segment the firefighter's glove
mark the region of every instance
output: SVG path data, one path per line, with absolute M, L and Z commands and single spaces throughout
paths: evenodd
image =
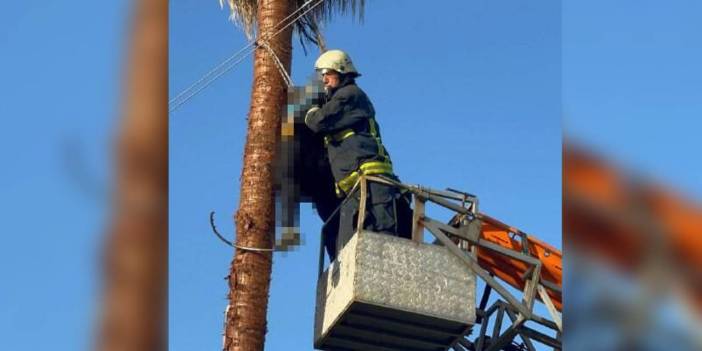
M 318 106 L 312 106 L 307 112 L 305 118 L 305 124 L 309 126 L 311 121 L 310 122 L 311 115 L 315 112 L 321 108 Z

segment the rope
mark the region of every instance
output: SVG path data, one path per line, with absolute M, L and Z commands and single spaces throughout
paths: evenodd
M 278 27 L 292 17 L 295 16 L 289 23 L 282 27 L 272 34 L 264 38 L 257 38 L 242 48 L 218 65 L 216 66 L 191 85 L 169 101 L 169 113 L 172 112 L 196 95 L 224 74 L 231 70 L 240 63 L 251 53 L 256 50 L 254 46 L 258 43 L 265 42 L 273 38 L 323 2 L 325 0 L 308 0 L 298 8 L 274 26 L 273 28 Z M 313 5 L 305 9 L 309 4 L 314 2 Z M 303 11 L 296 16 L 297 12 Z
M 197 82 L 193 84 L 182 92 L 176 97 L 169 101 L 169 113 L 172 112 L 185 103 L 224 74 L 232 69 L 247 57 L 247 55 L 254 51 L 256 49 L 249 49 L 244 55 L 229 66 L 218 72 L 216 68 L 210 71 Z M 219 66 L 224 66 L 224 62 Z M 224 61 L 230 61 L 231 58 Z M 203 84 L 198 87 L 199 84 Z
M 216 227 L 214 222 L 214 218 L 215 212 L 211 210 L 210 215 L 210 222 L 211 228 L 215 235 L 222 241 L 226 244 L 230 246 L 234 247 L 238 249 L 250 251 L 265 252 L 271 252 L 276 250 L 273 248 L 261 248 L 249 247 L 237 245 L 226 239 L 219 233 Z
M 210 222 L 211 228 L 214 233 L 219 239 L 225 243 L 230 246 L 234 246 L 234 244 L 230 241 L 226 239 L 220 234 L 215 225 L 214 221 L 215 211 L 211 211 L 210 214 Z
M 233 245 L 235 248 L 248 251 L 267 252 L 272 252 L 276 250 L 273 248 L 257 248 L 241 246 L 237 245 Z
M 263 40 L 259 40 L 258 45 L 266 49 L 273 59 L 277 67 L 287 86 L 290 87 L 294 86 L 292 79 L 287 72 L 281 61 L 267 42 Z

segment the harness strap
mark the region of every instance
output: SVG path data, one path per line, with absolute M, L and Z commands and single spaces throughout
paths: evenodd
M 356 134 L 356 132 L 352 128 L 348 128 L 338 132 L 330 134 L 325 135 L 324 138 L 325 147 L 332 143 L 338 143 Z M 374 118 L 368 118 L 369 126 L 369 131 L 372 137 L 375 139 L 379 149 L 379 154 L 384 157 L 386 157 L 386 153 L 383 146 L 378 130 L 377 123 Z
M 378 175 L 382 174 L 393 175 L 392 163 L 385 161 L 374 161 L 376 160 L 364 162 L 359 168 L 360 169 L 355 171 L 336 183 L 336 192 L 337 196 L 342 197 L 350 191 L 359 179 L 361 175 Z
M 325 147 L 329 145 L 329 144 L 333 142 L 338 143 L 350 137 L 355 134 L 354 130 L 350 128 L 341 131 L 333 134 L 329 134 L 324 136 L 324 141 Z

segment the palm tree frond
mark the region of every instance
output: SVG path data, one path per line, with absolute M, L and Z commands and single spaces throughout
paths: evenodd
M 296 22 L 295 28 L 303 47 L 306 42 L 318 46 L 323 50 L 325 49 L 324 40 L 322 34 L 322 25 L 329 22 L 335 14 L 346 15 L 350 12 L 353 18 L 358 19 L 359 23 L 364 21 L 365 0 L 325 0 Z M 230 10 L 230 20 L 242 28 L 248 39 L 252 40 L 255 36 L 258 0 L 219 0 L 220 7 L 224 7 L 225 1 Z M 295 2 L 296 9 L 303 5 L 308 0 L 288 0 Z
M 332 19 L 334 14 L 337 13 L 343 15 L 347 15 L 350 11 L 353 18 L 357 18 L 361 22 L 363 21 L 363 17 L 365 6 L 365 0 L 325 0 L 308 14 L 320 23 L 327 23 Z M 297 0 L 297 5 L 300 6 L 307 0 Z
M 305 51 L 305 42 L 310 43 L 319 47 L 321 51 L 326 51 L 326 46 L 324 38 L 322 34 L 322 26 L 330 21 L 333 17 L 335 13 L 345 15 L 351 12 L 353 18 L 357 18 L 359 22 L 363 22 L 365 6 L 365 0 L 325 0 L 302 18 L 296 24 L 296 29 L 301 43 Z M 307 0 L 296 0 L 298 8 L 304 4 Z
M 230 10 L 230 15 L 229 19 L 237 25 L 241 27 L 248 39 L 251 40 L 255 37 L 255 31 L 257 14 L 258 0 L 219 0 L 220 4 L 220 7 L 224 8 L 224 2 L 226 2 Z

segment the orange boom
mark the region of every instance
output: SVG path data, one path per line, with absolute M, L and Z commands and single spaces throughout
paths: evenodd
M 526 236 L 529 255 L 541 261 L 542 265 L 540 278 L 555 306 L 560 311 L 562 307 L 562 253 L 552 246 L 531 236 Z M 529 273 L 529 265 L 522 261 L 508 257 L 490 249 L 478 247 L 478 261 L 481 267 L 493 274 L 512 286 L 520 290 L 524 289 Z M 519 230 L 489 216 L 481 213 L 479 217 L 482 221 L 481 239 L 497 244 L 509 250 L 523 252 L 523 246 Z

